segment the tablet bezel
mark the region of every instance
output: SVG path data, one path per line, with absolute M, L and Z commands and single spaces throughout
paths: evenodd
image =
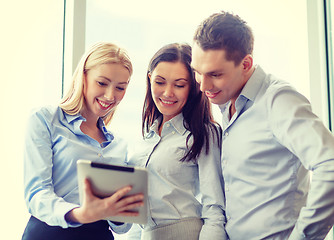
M 94 195 L 102 198 L 110 196 L 119 189 L 126 186 L 132 186 L 132 190 L 125 196 L 127 196 L 139 193 L 144 193 L 144 206 L 132 210 L 140 212 L 138 216 L 113 216 L 106 219 L 111 221 L 131 223 L 146 224 L 147 220 L 147 192 L 148 176 L 147 171 L 145 168 L 115 165 L 91 161 L 89 160 L 81 159 L 77 161 L 77 173 L 80 203 L 82 204 L 84 190 L 83 185 L 85 178 L 89 179 L 91 183 Z

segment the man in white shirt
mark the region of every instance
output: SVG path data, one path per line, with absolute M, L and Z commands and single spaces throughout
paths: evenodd
M 252 56 L 254 39 L 251 28 L 236 15 L 222 12 L 209 16 L 196 30 L 192 52 L 192 66 L 195 72 L 196 80 L 212 103 L 219 105 L 223 118 L 222 170 L 226 203 L 225 215 L 227 220 L 225 228 L 228 235 L 231 240 L 286 239 L 292 240 L 307 239 L 324 239 L 334 222 L 334 137 L 321 121 L 312 111 L 309 101 L 286 82 L 264 72 L 260 66 L 254 66 Z M 310 172 L 314 173 L 310 182 Z

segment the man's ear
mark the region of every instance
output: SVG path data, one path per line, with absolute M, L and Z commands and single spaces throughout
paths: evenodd
M 247 72 L 252 69 L 253 65 L 253 60 L 252 56 L 248 54 L 249 55 L 246 55 L 242 61 L 243 66 L 243 70 L 246 72 Z

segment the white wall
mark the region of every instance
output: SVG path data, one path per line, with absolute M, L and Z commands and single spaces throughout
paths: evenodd
M 23 163 L 22 152 L 26 118 L 31 108 L 40 105 L 56 103 L 60 99 L 61 93 L 62 32 L 63 12 L 63 1 L 43 0 L 14 0 L 10 1 L 3 1 L 0 8 L 0 58 L 1 80 L 0 108 L 1 112 L 0 125 L 1 142 L 0 149 L 1 158 L 0 163 L 0 215 L 0 239 L 13 240 L 21 239 L 22 234 L 29 216 L 25 206 L 23 194 Z

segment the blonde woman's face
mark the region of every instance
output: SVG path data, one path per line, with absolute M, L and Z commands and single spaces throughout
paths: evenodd
M 96 118 L 105 116 L 119 104 L 123 98 L 127 88 L 129 81 L 130 77 L 130 73 L 125 67 L 120 64 L 114 64 L 104 64 L 97 66 L 93 68 L 87 72 L 84 81 L 84 88 L 85 108 L 83 114 L 85 117 L 88 116 Z

